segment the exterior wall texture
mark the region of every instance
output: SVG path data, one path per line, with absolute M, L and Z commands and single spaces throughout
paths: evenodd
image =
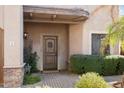
M 23 84 L 24 70 L 23 68 L 5 68 L 4 71 L 4 87 L 10 88 L 13 87 L 19 87 Z
M 77 47 L 76 45 L 72 43 L 71 46 L 74 46 L 71 48 L 75 50 L 71 50 L 71 49 L 69 50 L 74 52 L 70 53 L 71 54 L 76 53 L 87 54 L 91 54 L 91 49 L 92 51 L 91 46 L 92 42 L 91 41 L 91 34 L 94 33 L 101 34 L 99 33 L 104 34 L 108 33 L 106 31 L 107 26 L 117 19 L 118 19 L 119 15 L 119 6 L 105 5 L 78 5 L 80 6 L 73 5 L 67 6 L 69 5 L 58 5 L 60 6 L 54 5 L 52 5 L 48 6 L 44 6 L 42 7 L 46 7 L 63 8 L 71 9 L 74 8 L 80 8 L 85 10 L 89 12 L 89 14 L 90 14 L 88 19 L 82 24 L 83 29 L 78 27 L 77 25 L 76 27 L 76 25 L 72 27 L 70 25 L 70 29 L 73 28 L 74 28 L 72 32 L 73 33 L 74 33 L 74 29 L 78 31 L 77 32 L 80 30 L 81 31 L 83 31 L 79 33 L 81 34 L 82 32 L 82 35 L 83 36 L 79 37 L 80 38 L 82 37 L 82 41 L 80 45 L 78 44 L 79 45 L 77 49 L 76 47 Z M 117 45 L 113 48 L 112 46 L 110 50 L 111 54 L 119 54 L 119 45 Z M 81 50 L 80 52 L 78 51 Z
M 88 19 L 87 21 L 86 19 L 86 23 L 85 21 L 83 28 L 84 26 L 83 33 L 83 54 L 91 54 L 91 49 L 92 51 L 91 46 L 92 42 L 91 41 L 91 34 L 94 33 L 101 34 L 99 33 L 104 34 L 108 33 L 106 31 L 106 30 L 109 24 L 110 24 L 117 19 L 119 15 L 118 12 L 118 6 L 97 6 L 96 8 L 95 6 L 93 10 L 92 8 L 92 11 Z M 112 48 L 110 50 L 111 54 L 119 54 L 119 49 L 118 45 L 114 48 L 110 47 Z M 113 12 L 112 10 L 113 7 Z
M 82 54 L 83 52 L 83 39 L 82 41 L 83 37 L 83 22 L 81 22 L 81 23 L 73 25 L 69 25 L 69 56 L 70 56 L 74 54 Z
M 5 69 L 7 67 L 19 67 L 23 65 L 23 15 L 22 6 L 4 6 L 4 18 L 3 16 L 4 22 L 4 65 Z M 8 12 L 10 11 L 13 13 Z
M 4 76 L 3 74 L 4 80 L 4 87 L 20 87 L 18 86 L 22 85 L 23 77 L 23 71 L 22 71 L 24 63 L 23 65 L 23 13 L 22 6 L 12 6 L 6 5 L 4 6 L 0 6 L 0 28 L 2 28 L 4 33 L 4 46 L 3 44 L 4 48 L 4 65 L 3 70 Z M 11 10 L 11 14 L 10 12 Z
M 33 42 L 33 51 L 36 51 L 39 57 L 39 60 L 38 65 L 37 65 L 39 70 L 43 70 L 43 36 L 46 35 L 58 36 L 58 70 L 62 70 L 67 68 L 66 65 L 67 65 L 68 57 L 68 25 L 60 24 L 55 24 L 39 23 L 25 23 L 25 32 L 28 32 Z M 25 43 L 26 45 L 26 42 Z

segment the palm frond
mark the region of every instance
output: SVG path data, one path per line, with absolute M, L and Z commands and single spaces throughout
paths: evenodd
M 107 33 L 108 33 L 102 42 L 102 47 L 101 45 L 102 49 L 101 47 L 101 52 L 103 52 L 105 48 L 108 44 L 112 45 L 113 47 L 120 41 L 124 43 L 124 17 L 121 17 L 118 21 L 114 23 L 109 25 L 107 28 Z M 124 51 L 124 46 L 122 48 Z

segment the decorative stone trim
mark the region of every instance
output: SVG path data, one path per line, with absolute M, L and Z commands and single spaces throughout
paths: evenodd
M 24 68 L 4 68 L 4 87 L 9 88 L 16 87 L 20 87 L 23 83 L 24 72 Z
M 12 68 L 23 68 L 24 67 L 26 63 L 21 64 L 23 65 L 15 66 L 5 66 L 2 68 L 9 68 L 7 69 Z

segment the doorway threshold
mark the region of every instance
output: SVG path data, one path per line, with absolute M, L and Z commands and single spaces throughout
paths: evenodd
M 61 71 L 58 70 L 47 70 L 43 71 L 43 73 L 56 73 Z

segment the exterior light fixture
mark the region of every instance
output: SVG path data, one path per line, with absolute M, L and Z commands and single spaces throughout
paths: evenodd
M 29 18 L 32 19 L 33 15 L 32 11 L 30 14 L 29 12 Z
M 58 16 L 55 15 L 53 15 L 53 19 L 54 19 Z
M 28 37 L 28 33 L 26 32 L 24 32 L 24 39 L 27 39 Z
M 30 13 L 30 17 L 34 16 L 33 15 L 33 13 Z
M 52 21 L 54 21 L 56 19 L 57 15 L 53 14 L 55 15 L 52 15 Z

